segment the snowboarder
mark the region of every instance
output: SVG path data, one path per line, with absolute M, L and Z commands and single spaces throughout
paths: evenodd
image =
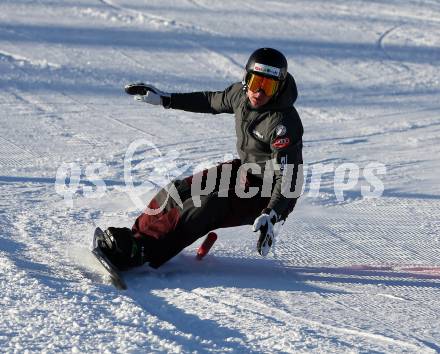
M 302 173 L 298 173 L 298 166 L 302 164 L 302 143 L 303 127 L 299 116 L 293 105 L 297 97 L 297 88 L 293 77 L 287 70 L 287 60 L 281 52 L 270 48 L 261 48 L 252 53 L 247 62 L 243 81 L 234 83 L 223 91 L 215 92 L 165 93 L 152 86 L 138 83 L 126 85 L 126 92 L 135 95 L 135 100 L 174 109 L 211 114 L 230 113 L 235 115 L 238 158 L 188 177 L 175 180 L 158 192 L 148 204 L 150 210 L 165 206 L 159 213 L 144 212 L 136 220 L 131 229 L 110 227 L 106 230 L 100 247 L 112 263 L 121 270 L 147 263 L 154 268 L 159 267 L 199 238 L 216 229 L 244 225 L 253 225 L 253 231 L 259 231 L 258 252 L 265 257 L 274 240 L 274 224 L 286 219 L 296 204 L 297 197 L 286 197 L 282 191 L 283 170 L 288 166 L 293 166 L 291 184 L 295 188 L 298 179 L 302 180 Z M 191 184 L 197 180 L 206 186 L 208 177 L 215 173 L 215 185 L 209 193 L 197 196 L 199 203 L 195 202 Z M 264 194 L 266 175 L 270 178 L 269 193 Z M 265 174 L 269 160 L 274 165 L 272 174 Z M 255 186 L 261 190 L 250 198 L 248 193 Z M 171 191 L 177 192 L 179 198 L 170 198 Z M 226 184 L 223 178 L 226 174 L 229 178 Z M 254 164 L 256 168 L 248 168 L 250 163 Z

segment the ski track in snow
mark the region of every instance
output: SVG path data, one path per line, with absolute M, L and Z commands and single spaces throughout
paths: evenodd
M 146 18 L 152 23 L 162 26 L 177 28 L 178 30 L 201 31 L 211 34 L 220 34 L 204 28 L 198 26 L 191 23 L 190 24 L 185 22 L 173 19 L 166 17 L 154 15 L 145 11 L 134 10 L 129 7 L 117 4 L 117 2 L 109 0 L 99 0 L 100 2 L 117 11 L 123 13 L 127 13 L 136 14 L 140 19 Z
M 438 3 L 430 1 L 376 2 L 337 1 L 297 2 L 273 1 L 248 3 L 192 1 L 69 0 L 61 4 L 45 1 L 8 1 L 0 3 L 0 108 L 0 246 L 0 343 L 4 352 L 230 352 L 234 353 L 301 352 L 375 352 L 440 353 L 439 312 L 440 264 L 440 190 L 438 185 L 440 120 L 437 101 L 440 27 Z M 234 119 L 227 115 L 212 116 L 167 110 L 136 103 L 121 90 L 126 82 L 145 81 L 169 91 L 218 90 L 243 77 L 242 65 L 254 48 L 268 44 L 285 51 L 299 87 L 300 97 L 296 106 L 305 124 L 304 157 L 309 165 L 380 162 L 387 166 L 383 198 L 363 200 L 359 185 L 344 194 L 345 202 L 337 202 L 333 190 L 334 174 L 323 174 L 319 196 L 312 197 L 307 186 L 297 208 L 281 230 L 273 254 L 264 260 L 255 253 L 255 237 L 247 227 L 217 231 L 220 237 L 210 255 L 200 263 L 194 259 L 197 242 L 158 271 L 143 267 L 125 275 L 129 289 L 125 292 L 115 291 L 87 248 L 95 226 L 129 226 L 157 187 L 177 175 L 194 173 L 202 162 L 209 165 L 235 156 Z M 62 163 L 76 163 L 81 169 L 81 179 L 70 207 L 55 190 L 56 171 Z M 133 157 L 131 174 L 141 196 L 141 206 L 135 204 L 124 185 L 124 158 L 129 144 L 141 142 Z M 86 175 L 87 167 L 98 161 L 107 167 L 96 175 Z M 106 190 L 101 193 L 89 186 L 98 177 L 106 182 Z

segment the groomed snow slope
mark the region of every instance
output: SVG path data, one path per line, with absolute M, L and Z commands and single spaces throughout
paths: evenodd
M 0 345 L 2 352 L 230 352 L 234 353 L 281 352 L 381 352 L 432 353 L 440 351 L 440 183 L 440 107 L 439 98 L 440 30 L 440 3 L 428 0 L 378 1 L 262 1 L 154 0 L 4 0 L 0 2 Z M 151 182 L 166 183 L 165 171 L 190 174 L 202 163 L 214 164 L 235 154 L 233 116 L 198 115 L 139 104 L 123 93 L 123 84 L 141 80 L 168 91 L 220 90 L 242 78 L 244 64 L 251 51 L 262 46 L 275 47 L 285 52 L 301 93 L 296 105 L 305 126 L 304 146 L 307 180 L 303 198 L 281 231 L 274 253 L 264 260 L 255 251 L 255 236 L 248 227 L 218 231 L 219 239 L 210 255 L 201 262 L 194 260 L 196 243 L 157 271 L 144 267 L 125 275 L 129 288 L 125 293 L 112 288 L 87 250 L 94 226 L 130 226 L 153 191 Z M 320 164 L 334 168 L 351 162 L 363 169 L 372 162 L 385 165 L 384 192 L 381 198 L 362 198 L 363 179 L 344 194 L 343 202 L 334 195 L 334 172 L 323 174 L 319 193 L 310 185 L 312 169 Z M 82 171 L 79 185 L 55 185 L 58 168 L 68 165 Z M 137 144 L 131 171 L 136 187 L 135 192 L 124 184 L 124 157 L 131 144 Z M 92 187 L 97 180 L 105 182 L 105 189 Z M 68 203 L 61 193 L 75 191 Z

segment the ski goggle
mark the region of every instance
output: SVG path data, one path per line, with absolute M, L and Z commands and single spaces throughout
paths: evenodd
M 270 97 L 274 95 L 275 94 L 277 90 L 279 85 L 279 81 L 274 79 L 265 77 L 252 73 L 247 75 L 247 86 L 249 90 L 255 93 L 259 91 L 259 90 L 263 90 L 266 95 Z

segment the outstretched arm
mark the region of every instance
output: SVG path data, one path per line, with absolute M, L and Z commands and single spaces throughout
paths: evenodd
M 242 91 L 241 83 L 237 83 L 230 86 L 223 91 L 211 92 L 173 93 L 167 93 L 159 90 L 153 86 L 141 83 L 132 84 L 126 85 L 125 90 L 128 94 L 135 95 L 136 100 L 155 105 L 161 105 L 165 107 L 199 113 L 210 113 L 214 114 L 223 113 L 233 113 L 234 109 L 234 103 Z

